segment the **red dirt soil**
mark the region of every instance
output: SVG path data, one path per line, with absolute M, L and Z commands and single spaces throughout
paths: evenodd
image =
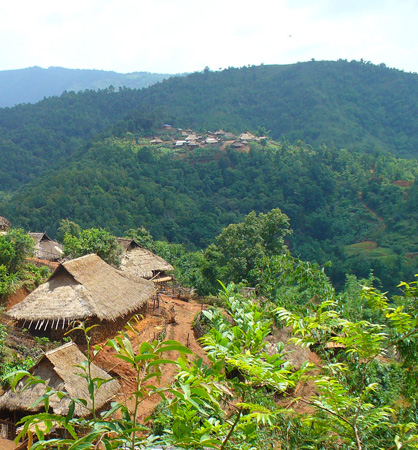
M 135 324 L 136 333 L 128 332 L 132 344 L 133 350 L 137 349 L 142 342 L 155 340 L 160 334 L 165 332 L 164 340 L 175 340 L 188 347 L 194 354 L 203 359 L 205 363 L 209 363 L 207 356 L 196 339 L 192 327 L 192 322 L 198 312 L 202 310 L 202 305 L 193 301 L 187 302 L 166 296 L 161 296 L 160 307 L 155 311 L 150 310 L 147 316 Z M 127 362 L 114 357 L 115 351 L 110 347 L 104 347 L 95 358 L 95 363 L 118 378 L 122 388 L 117 400 L 125 404 L 132 410 L 134 406 L 132 395 L 136 389 L 135 381 L 136 373 Z M 285 342 L 286 350 L 291 352 L 288 357 L 294 366 L 298 368 L 306 361 L 313 363 L 319 370 L 320 360 L 316 354 L 305 348 L 298 347 L 288 342 L 290 330 L 286 328 L 275 332 L 267 341 L 268 343 L 266 350 L 274 352 L 277 342 Z M 296 396 L 308 399 L 315 391 L 314 384 L 310 381 L 301 383 L 297 386 L 294 393 L 291 397 L 277 402 L 280 404 L 293 407 L 298 413 L 310 411 L 311 407 L 302 402 L 294 404 L 291 399 Z M 160 396 L 154 395 L 143 401 L 139 412 L 138 419 L 141 423 L 149 416 L 161 401 Z M 177 373 L 175 365 L 167 364 L 164 368 L 160 386 L 163 387 L 171 385 Z M 175 360 L 179 355 L 175 352 L 169 352 L 163 357 Z
M 133 350 L 137 349 L 142 342 L 155 340 L 160 334 L 165 332 L 164 340 L 175 340 L 186 346 L 196 355 L 203 358 L 205 362 L 208 362 L 206 355 L 194 335 L 192 324 L 194 318 L 203 306 L 193 301 L 185 302 L 177 299 L 162 295 L 159 308 L 154 311 L 150 310 L 149 314 L 142 320 L 138 321 L 134 326 L 136 333 L 128 332 L 132 344 Z M 103 368 L 111 374 L 118 377 L 122 387 L 121 393 L 117 399 L 132 409 L 135 402 L 130 398 L 136 389 L 135 380 L 137 375 L 129 363 L 114 357 L 115 351 L 110 347 L 104 347 L 97 355 L 94 360 L 97 365 Z M 142 421 L 151 414 L 161 400 L 159 396 L 155 395 L 142 402 L 138 419 Z M 170 364 L 166 364 L 160 385 L 162 387 L 172 384 L 176 375 L 176 367 Z M 167 352 L 163 358 L 177 359 L 178 355 L 176 352 Z
M 28 294 L 30 293 L 29 290 L 24 287 L 20 288 L 16 292 L 9 296 L 5 302 L 6 309 L 8 310 L 20 302 L 27 297 Z M 0 449 L 1 450 L 1 446 Z
M 0 450 L 14 450 L 16 447 L 13 441 L 12 441 L 5 439 L 1 439 L 0 437 Z
M 142 342 L 154 340 L 161 336 L 165 340 L 175 340 L 188 347 L 193 352 L 192 359 L 196 355 L 203 359 L 205 363 L 209 363 L 207 356 L 196 339 L 192 327 L 192 323 L 195 317 L 202 309 L 202 305 L 192 300 L 187 302 L 161 294 L 159 308 L 153 310 L 152 305 L 146 317 L 132 324 L 136 332 L 128 331 L 134 352 Z M 134 405 L 132 395 L 136 389 L 136 373 L 129 363 L 114 357 L 115 351 L 110 346 L 105 346 L 102 342 L 103 347 L 94 358 L 94 363 L 119 379 L 122 389 L 115 400 L 125 403 L 132 412 Z M 287 350 L 291 352 L 289 358 L 298 369 L 303 362 L 307 360 L 314 364 L 319 370 L 320 361 L 316 354 L 307 349 L 301 349 L 287 342 L 291 331 L 286 328 L 275 332 L 276 333 L 268 339 L 267 352 L 275 350 L 277 342 L 284 342 Z M 295 396 L 308 398 L 316 391 L 312 382 L 299 383 L 291 397 L 280 399 L 277 404 L 287 407 L 291 406 L 298 412 L 310 412 L 310 407 L 302 402 L 294 404 L 292 400 Z M 154 410 L 161 400 L 160 396 L 154 395 L 143 401 L 141 405 L 137 420 L 142 423 Z M 167 364 L 164 369 L 160 385 L 162 387 L 171 385 L 177 373 L 175 365 Z M 14 450 L 15 446 L 12 441 L 0 439 L 0 450 Z M 168 352 L 162 357 L 175 360 L 179 355 L 175 352 Z

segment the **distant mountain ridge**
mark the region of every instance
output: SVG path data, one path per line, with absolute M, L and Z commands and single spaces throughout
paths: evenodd
M 122 235 L 126 229 L 145 226 L 156 238 L 203 248 L 229 223 L 238 222 L 252 210 L 263 212 L 279 207 L 290 217 L 292 226 L 291 251 L 305 259 L 333 263 L 332 279 L 345 282 L 345 272 L 368 278 L 371 269 L 387 285 L 400 279 L 410 279 L 417 272 L 418 240 L 418 75 L 356 61 L 311 61 L 292 65 L 230 68 L 220 72 L 206 70 L 186 76 L 171 77 L 144 89 L 111 89 L 68 91 L 33 104 L 23 104 L 10 108 L 0 108 L 0 213 L 16 226 L 55 233 L 60 219 L 67 217 L 85 227 L 100 226 Z M 218 152 L 212 143 L 201 147 L 190 141 L 191 152 L 178 143 L 194 134 L 218 136 L 222 129 L 237 134 L 246 131 L 265 137 L 254 147 L 250 141 L 245 152 L 232 141 Z M 404 161 L 393 156 L 407 156 Z
M 35 66 L 29 68 L 13 70 L 0 71 L 0 107 L 11 107 L 23 103 L 35 103 L 46 97 L 60 95 L 65 91 L 71 91 L 78 92 L 87 89 L 97 90 L 112 86 L 116 89 L 123 86 L 138 89 L 150 86 L 173 75 L 142 72 L 136 72 L 125 74 L 110 71 L 79 69 L 70 69 L 59 67 L 50 67 L 46 69 Z

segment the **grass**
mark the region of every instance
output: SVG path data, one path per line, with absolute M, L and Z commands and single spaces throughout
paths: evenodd
M 362 242 L 345 246 L 345 252 L 348 257 L 359 255 L 363 256 L 366 259 L 378 259 L 396 256 L 396 255 L 391 249 L 384 247 L 379 247 L 377 242 L 371 241 Z

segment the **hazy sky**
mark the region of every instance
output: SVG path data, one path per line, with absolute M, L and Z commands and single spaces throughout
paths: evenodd
M 418 72 L 418 0 L 209 0 L 14 0 L 0 3 L 0 70 L 23 68 L 36 65 L 42 67 L 57 66 L 76 68 L 112 70 L 125 73 L 136 71 L 175 73 L 196 71 L 208 66 L 213 70 L 230 66 L 291 63 L 309 60 L 363 59 L 377 64 L 381 63 L 407 71 Z

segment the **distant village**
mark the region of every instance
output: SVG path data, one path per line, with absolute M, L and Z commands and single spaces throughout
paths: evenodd
M 88 321 L 88 325 L 100 325 L 91 331 L 92 343 L 102 343 L 119 333 L 133 316 L 146 317 L 150 310 L 154 311 L 159 309 L 162 294 L 167 298 L 182 297 L 181 288 L 173 286 L 173 267 L 163 259 L 138 245 L 133 239 L 117 238 L 123 252 L 120 269 L 110 266 L 94 253 L 70 260 L 63 260 L 63 247 L 43 232 L 31 232 L 34 243 L 34 255 L 28 260 L 37 265 L 46 265 L 53 271 L 47 281 L 31 292 L 6 304 L 6 312 L 2 316 L 2 324 L 7 324 L 8 332 L 24 336 L 25 345 L 31 345 L 31 338 L 46 337 L 52 341 L 62 342 L 77 321 Z M 7 389 L 0 397 L 0 448 L 15 448 L 5 446 L 16 437 L 17 423 L 22 417 L 43 411 L 43 402 L 31 407 L 45 392 L 46 387 L 66 392 L 71 396 L 85 398 L 88 402 L 85 407 L 77 405 L 74 415 L 80 417 L 86 417 L 92 412 L 87 385 L 81 382 L 74 366 L 86 362 L 84 333 L 70 333 L 71 341 L 47 351 L 31 369 L 31 373 L 42 378 L 46 384 L 36 384 L 24 389 L 26 379 L 21 379 L 15 390 Z M 95 406 L 98 410 L 107 405 L 120 391 L 121 383 L 113 378 L 98 394 Z M 57 414 L 66 415 L 70 407 L 70 397 L 53 395 L 50 400 L 50 409 Z M 111 380 L 111 376 L 96 364 L 92 364 L 93 376 Z M 6 218 L 0 216 L 0 233 L 7 234 L 11 224 Z M 170 309 L 159 311 L 161 324 L 169 321 Z M 22 442 L 17 448 L 21 450 L 27 448 Z M 175 311 L 172 305 L 171 314 Z
M 51 274 L 46 282 L 31 292 L 23 291 L 6 302 L 1 322 L 7 325 L 8 332 L 26 345 L 32 345 L 32 339 L 43 338 L 64 344 L 45 352 L 32 368 L 31 373 L 42 378 L 46 384 L 37 384 L 25 389 L 25 378 L 20 381 L 15 390 L 8 389 L 0 395 L 0 449 L 15 438 L 19 420 L 26 415 L 42 412 L 42 403 L 32 406 L 45 392 L 46 387 L 67 392 L 71 396 L 85 398 L 88 402 L 85 407 L 77 406 L 74 414 L 79 417 L 87 417 L 91 412 L 87 384 L 83 387 L 74 371 L 74 365 L 79 365 L 86 361 L 85 336 L 78 331 L 70 333 L 71 342 L 65 342 L 69 330 L 79 321 L 88 321 L 88 325 L 100 325 L 91 330 L 92 343 L 101 343 L 115 336 L 133 316 L 146 317 L 149 313 L 158 311 L 161 323 L 154 330 L 162 329 L 175 320 L 174 304 L 170 303 L 170 299 L 189 300 L 193 294 L 191 290 L 176 285 L 173 275 L 174 268 L 162 258 L 143 248 L 134 239 L 116 238 L 123 251 L 120 268 L 116 268 L 107 264 L 94 253 L 70 260 L 63 259 L 63 246 L 43 232 L 29 232 L 34 244 L 34 254 L 27 260 L 39 267 L 48 266 Z M 164 124 L 159 134 L 140 141 L 158 147 L 171 148 L 183 153 L 197 148 L 224 149 L 228 146 L 244 153 L 250 150 L 249 144 L 253 142 L 267 142 L 267 137 L 259 137 L 249 132 L 238 135 L 220 130 L 199 135 L 191 129 L 183 130 Z M 101 409 L 121 393 L 122 385 L 117 376 L 101 389 L 94 408 Z M 55 414 L 67 415 L 70 405 L 69 397 L 60 398 L 55 395 L 50 398 L 50 408 Z M 110 368 L 105 359 L 101 366 L 93 364 L 93 375 L 105 379 L 113 378 L 104 370 Z M 0 234 L 7 234 L 12 224 L 5 218 L 0 216 Z M 15 448 L 22 450 L 27 448 L 24 442 Z M 165 299 L 165 308 L 160 307 L 161 298 Z M 155 338 L 157 331 L 150 334 Z
M 226 146 L 237 149 L 247 149 L 250 142 L 259 142 L 266 141 L 268 138 L 264 136 L 256 136 L 248 131 L 237 136 L 235 134 L 221 130 L 214 132 L 210 132 L 200 135 L 190 129 L 186 130 L 175 128 L 168 124 L 161 126 L 164 133 L 162 136 L 155 136 L 148 142 L 153 145 L 166 146 L 177 149 L 184 150 L 196 148 L 208 148 L 218 146 L 222 148 Z

